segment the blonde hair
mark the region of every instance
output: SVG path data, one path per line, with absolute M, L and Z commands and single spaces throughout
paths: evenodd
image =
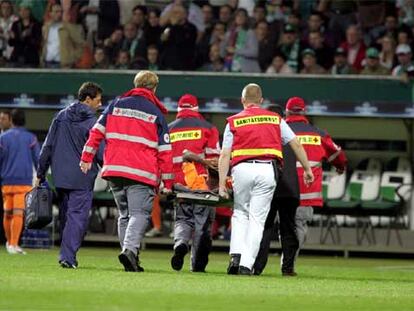
M 252 83 L 249 83 L 251 84 L 246 85 L 243 90 L 242 93 L 242 97 L 246 102 L 251 103 L 260 104 L 262 100 L 262 91 L 260 86 L 256 84 Z
M 142 70 L 137 73 L 134 79 L 134 84 L 136 88 L 145 88 L 154 91 L 157 86 L 158 86 L 159 80 L 158 76 L 153 72 L 146 70 Z

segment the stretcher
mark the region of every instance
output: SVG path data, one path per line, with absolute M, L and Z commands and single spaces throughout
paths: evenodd
M 225 199 L 219 196 L 218 190 L 191 190 L 184 186 L 179 184 L 175 184 L 173 188 L 173 194 L 169 199 L 179 202 L 179 201 L 190 202 L 196 204 L 212 206 L 217 207 L 223 207 L 225 206 L 232 207 L 233 201 L 232 194 L 230 193 L 230 199 Z

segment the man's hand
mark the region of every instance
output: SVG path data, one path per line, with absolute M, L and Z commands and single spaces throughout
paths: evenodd
M 81 161 L 79 165 L 80 165 L 80 167 L 81 171 L 85 174 L 87 174 L 90 169 L 91 169 L 92 165 L 92 163 L 88 163 Z
M 220 186 L 219 189 L 219 196 L 225 199 L 229 199 L 229 195 L 226 187 L 224 186 Z
M 162 188 L 160 192 L 161 194 L 166 195 L 172 194 L 172 189 L 166 188 Z
M 36 178 L 35 183 L 35 187 L 39 187 L 42 182 L 42 179 L 38 178 Z
M 313 182 L 314 180 L 314 176 L 312 170 L 309 168 L 304 171 L 304 175 L 303 176 L 305 185 L 309 187 Z

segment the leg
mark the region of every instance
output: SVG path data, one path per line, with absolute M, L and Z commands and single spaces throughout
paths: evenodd
M 174 270 L 179 271 L 182 269 L 184 262 L 184 258 L 188 251 L 189 245 L 189 240 L 190 240 L 194 230 L 194 204 L 186 203 L 179 203 L 176 207 L 175 217 L 174 240 L 174 254 L 171 260 L 171 266 Z
M 282 249 L 281 267 L 282 273 L 294 273 L 294 266 L 295 256 L 298 250 L 299 246 L 299 242 L 296 233 L 295 217 L 298 201 L 294 199 L 285 199 L 280 202 L 281 205 L 279 209 L 280 229 L 280 237 Z
M 59 207 L 59 211 L 60 231 L 60 236 L 62 240 L 63 232 L 65 227 L 66 221 L 66 217 L 68 205 L 68 196 L 66 192 L 68 190 L 60 189 L 58 187 L 57 191 L 58 203 Z
M 2 188 L 3 204 L 4 213 L 3 222 L 3 226 L 6 239 L 6 240 L 8 244 L 10 243 L 11 235 L 11 224 L 13 216 L 13 196 L 8 190 L 8 186 L 3 186 Z
M 258 254 L 263 233 L 264 225 L 270 209 L 271 203 L 276 185 L 273 169 L 268 167 L 271 165 L 257 164 L 257 174 L 255 177 L 255 183 L 251 193 L 247 234 L 241 258 L 240 265 L 251 270 Z
M 308 230 L 308 224 L 307 226 L 308 221 L 311 221 L 313 216 L 313 208 L 310 206 L 301 206 L 297 208 L 295 219 L 297 236 L 299 243 L 299 248 L 297 252 L 296 257 L 299 255 L 299 251 L 303 246 L 305 242 Z
M 244 163 L 241 163 L 234 167 L 232 171 L 233 179 L 234 203 L 234 209 L 231 221 L 232 231 L 230 243 L 230 254 L 241 254 L 244 248 L 244 244 L 246 240 L 249 221 L 249 209 L 251 197 L 251 189 L 254 183 L 250 170 L 251 166 Z
M 25 195 L 33 188 L 30 186 L 14 186 L 13 205 L 13 216 L 11 224 L 11 233 L 10 240 L 9 244 L 12 246 L 17 247 L 19 243 L 20 236 L 23 228 L 23 220 L 25 204 Z
M 127 186 L 126 191 L 129 215 L 129 219 L 127 227 L 125 231 L 123 250 L 127 249 L 131 251 L 136 255 L 138 254 L 142 240 L 151 217 L 151 213 L 155 194 L 153 187 L 143 184 L 137 184 L 135 185 Z
M 269 250 L 272 236 L 274 232 L 275 228 L 275 222 L 277 210 L 276 201 L 275 197 L 273 197 L 270 210 L 265 223 L 262 239 L 260 245 L 259 251 L 257 255 L 256 260 L 253 267 L 255 275 L 260 275 L 266 266 L 268 259 Z
M 194 226 L 194 205 L 190 203 L 179 203 L 176 207 L 175 217 L 174 240 L 174 249 L 178 247 L 179 245 L 184 244 L 188 248 L 190 240 L 193 234 Z
M 89 214 L 92 204 L 93 192 L 86 190 L 68 190 L 67 193 L 68 199 L 67 203 L 66 222 L 63 232 L 60 255 L 60 260 L 65 261 L 72 265 L 76 265 L 76 255 L 80 247 L 88 226 Z
M 123 249 L 126 229 L 128 225 L 129 217 L 128 206 L 128 202 L 126 194 L 126 191 L 122 185 L 117 183 L 111 182 L 111 190 L 113 194 L 115 202 L 117 206 L 119 214 L 118 221 L 118 235 L 120 243 L 121 249 Z
M 209 206 L 195 205 L 194 210 L 194 219 L 195 227 L 193 240 L 191 262 L 192 260 L 192 272 L 204 272 L 208 262 L 208 257 L 210 252 L 212 240 L 211 239 L 211 229 L 214 218 L 215 212 L 214 208 Z
M 251 189 L 254 184 L 254 179 L 251 174 L 251 166 L 246 163 L 242 163 L 232 168 L 234 198 L 234 207 L 233 214 L 231 218 L 231 226 L 230 253 L 231 257 L 227 272 L 229 274 L 238 274 L 240 262 L 241 255 L 244 249 L 244 245 L 246 241 L 248 227 L 249 223 L 249 210 L 251 194 Z

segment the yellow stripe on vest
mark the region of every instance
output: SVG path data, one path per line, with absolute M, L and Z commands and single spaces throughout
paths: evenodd
M 321 138 L 320 136 L 312 135 L 297 135 L 297 137 L 299 141 L 302 145 L 321 145 Z
M 284 157 L 283 156 L 281 151 L 276 149 L 238 149 L 232 151 L 232 156 L 233 158 L 239 156 L 258 156 L 267 155 L 272 154 L 270 155 L 275 155 L 280 158 Z
M 238 127 L 250 125 L 259 124 L 274 124 L 278 125 L 280 122 L 280 118 L 276 116 L 266 115 L 257 115 L 259 116 L 254 116 L 234 119 L 233 122 L 234 127 Z
M 175 132 L 170 134 L 170 142 L 173 143 L 178 141 L 191 140 L 196 140 L 201 139 L 201 130 L 190 130 L 192 131 L 187 131 Z

